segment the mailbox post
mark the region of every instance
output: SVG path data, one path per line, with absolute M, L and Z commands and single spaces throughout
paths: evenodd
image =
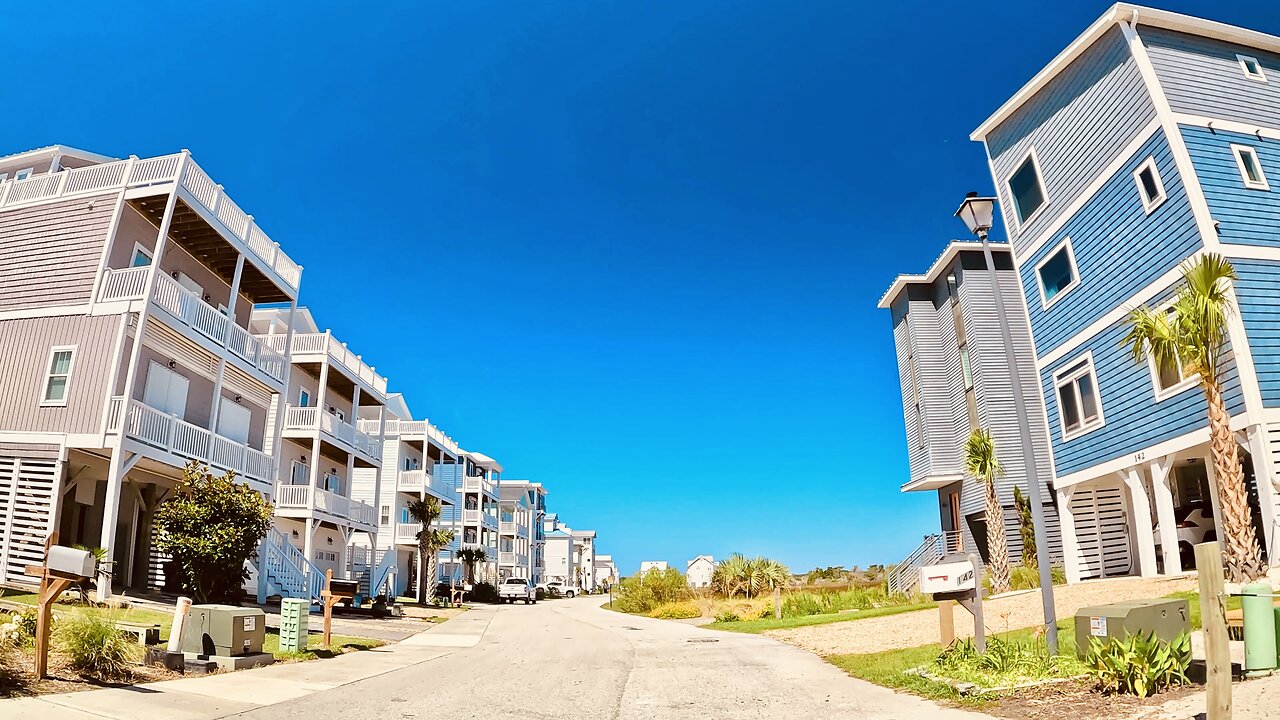
M 83 581 L 96 574 L 96 561 L 90 552 L 56 545 L 57 533 L 53 532 L 48 538 L 45 547 L 45 563 L 41 566 L 26 566 L 25 574 L 40 578 L 37 612 L 37 625 L 35 643 L 35 673 L 37 681 L 47 676 L 48 655 L 51 625 L 51 604 L 74 583 Z
M 982 605 L 982 590 L 980 582 L 980 562 L 976 555 L 970 554 L 967 560 L 957 560 L 921 567 L 919 587 L 922 593 L 932 594 L 934 600 L 939 602 L 940 612 L 945 614 L 951 611 L 950 603 L 945 601 L 955 600 L 973 615 L 976 647 L 979 653 L 985 652 L 985 629 Z M 947 641 L 948 618 L 944 617 L 941 622 L 943 641 Z
M 326 646 L 330 645 L 332 609 L 340 601 L 353 599 L 359 584 L 355 581 L 333 581 L 333 569 L 326 569 L 325 578 L 325 587 L 321 594 L 323 609 L 323 641 Z

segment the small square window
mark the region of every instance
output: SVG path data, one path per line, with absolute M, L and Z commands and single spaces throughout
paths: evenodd
M 1157 402 L 1196 386 L 1197 376 L 1183 366 L 1180 357 L 1158 367 L 1154 358 L 1148 355 L 1148 363 L 1152 378 Z M 1164 311 L 1171 322 L 1175 319 L 1175 309 L 1171 307 Z
M 152 261 L 152 252 L 140 244 L 135 243 L 134 250 L 130 265 L 132 267 L 140 267 L 149 266 Z
M 1047 202 L 1035 152 L 1032 150 L 1008 179 L 1008 186 L 1012 197 L 1016 215 L 1020 225 L 1028 222 Z
M 1150 215 L 1167 197 L 1154 158 L 1149 158 L 1140 165 L 1134 173 L 1134 177 L 1145 212 Z
M 1102 410 L 1097 392 L 1096 376 L 1091 355 L 1087 356 L 1054 375 L 1054 381 L 1060 414 L 1060 427 L 1063 440 L 1067 440 L 1099 427 L 1103 424 Z
M 1252 147 L 1243 145 L 1232 144 L 1231 147 L 1244 183 L 1247 188 L 1254 189 L 1269 190 L 1269 185 L 1256 150 Z
M 1258 59 L 1254 57 L 1238 54 L 1237 53 L 1236 57 L 1246 77 L 1261 82 L 1267 82 L 1265 73 Z
M 73 364 L 74 348 L 66 347 L 54 347 L 51 352 L 48 369 L 45 379 L 41 405 L 46 406 L 67 406 L 67 392 Z
M 33 174 L 34 168 L 28 168 L 17 171 L 15 175 L 15 180 L 24 180 L 28 178 Z
M 1070 243 L 1068 239 L 1037 265 L 1036 270 L 1043 306 L 1048 307 L 1078 284 L 1079 277 Z

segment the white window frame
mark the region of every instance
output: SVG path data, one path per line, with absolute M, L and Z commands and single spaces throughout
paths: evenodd
M 1063 442 L 1072 440 L 1102 428 L 1105 424 L 1104 409 L 1092 351 L 1088 351 L 1062 364 L 1062 368 L 1053 374 L 1053 396 L 1058 408 L 1060 436 Z M 1097 407 L 1097 419 L 1091 423 L 1086 423 L 1082 404 L 1080 408 L 1081 427 L 1073 431 L 1066 431 L 1059 387 L 1069 382 L 1074 383 L 1079 377 L 1089 376 L 1093 385 Z M 1066 370 L 1074 368 L 1084 362 L 1085 366 L 1068 374 Z M 1080 395 L 1077 389 L 1076 396 L 1078 400 Z
M 33 175 L 34 171 L 34 167 L 31 167 L 16 171 L 14 178 L 16 180 L 24 180 L 29 178 Z
M 300 386 L 298 389 L 298 407 L 309 407 L 312 393 L 308 388 Z
M 1059 243 L 1038 262 L 1034 269 L 1036 283 L 1042 304 L 1042 308 L 1047 309 L 1057 302 L 1063 297 L 1080 285 L 1081 278 L 1070 238 L 1068 237 Z M 1043 281 L 1040 272 L 1042 268 L 1065 247 L 1072 272 L 1072 281 L 1051 298 L 1047 298 Z
M 1232 143 L 1230 146 L 1243 182 L 1247 189 L 1269 190 L 1269 184 L 1266 178 L 1265 169 L 1255 148 L 1251 146 Z M 1252 155 L 1261 177 L 1261 181 L 1251 181 L 1243 157 L 1245 153 Z
M 1180 381 L 1167 388 L 1161 389 L 1158 369 L 1152 355 L 1148 351 L 1147 356 L 1147 363 L 1151 376 L 1155 402 L 1160 402 L 1181 393 L 1198 386 L 1198 377 L 1194 374 L 1183 378 L 1184 370 L 1180 356 L 1177 360 Z M 1158 309 L 1162 312 L 1170 312 L 1172 308 L 1172 301 Z
M 1010 206 L 1015 224 L 1019 231 L 1034 222 L 1041 213 L 1049 206 L 1051 201 L 1044 182 L 1044 177 L 1041 164 L 1036 150 L 1033 145 L 1015 164 L 1004 182 L 1006 188 L 1009 193 Z M 1037 183 L 1043 198 L 1041 205 L 1024 220 L 1019 217 L 1019 209 L 1015 194 L 1011 186 L 1012 177 L 1020 170 L 1029 158 L 1034 165 Z
M 154 255 L 153 251 L 140 243 L 135 242 L 133 252 L 130 257 L 130 268 L 135 267 L 146 267 L 151 265 L 154 261 Z M 144 255 L 148 260 L 147 265 L 139 266 L 133 264 L 138 254 Z
M 41 386 L 41 400 L 39 404 L 42 407 L 67 407 L 71 386 L 70 381 L 73 374 L 77 348 L 77 346 L 73 346 L 55 346 L 51 348 L 46 360 L 45 369 Z M 70 352 L 71 356 L 66 373 L 60 373 L 56 375 L 65 377 L 66 381 L 62 399 L 57 400 L 48 399 L 49 383 L 56 374 L 52 372 L 54 357 L 61 352 Z
M 9 173 L 7 172 L 0 172 L 0 182 L 6 181 L 9 177 Z
M 1266 83 L 1267 79 L 1260 61 L 1256 57 L 1240 54 L 1236 54 L 1237 60 L 1246 78 L 1258 82 Z M 1247 62 L 1251 62 L 1256 66 L 1257 70 L 1256 74 L 1250 71 Z
M 1149 215 L 1157 208 L 1167 200 L 1167 193 L 1154 157 L 1150 157 L 1138 166 L 1133 175 L 1145 213 Z M 1148 199 L 1145 188 L 1140 175 L 1146 170 L 1150 170 L 1158 191 L 1157 197 Z

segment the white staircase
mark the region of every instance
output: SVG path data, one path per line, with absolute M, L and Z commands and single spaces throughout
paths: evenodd
M 402 591 L 397 582 L 399 552 L 394 548 L 371 550 L 358 546 L 351 546 L 348 550 L 349 564 L 348 568 L 351 577 L 357 578 L 359 594 L 366 598 L 371 598 L 384 594 L 392 601 Z
M 269 531 L 262 544 L 262 566 L 265 577 L 259 578 L 258 603 L 264 602 L 267 596 L 278 594 L 283 597 L 308 599 L 313 605 L 318 604 L 324 587 L 324 574 L 306 558 L 302 551 L 293 546 L 285 535 L 273 527 Z

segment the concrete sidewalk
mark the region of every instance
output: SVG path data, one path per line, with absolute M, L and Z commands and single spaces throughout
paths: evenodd
M 0 700 L 0 720 L 39 718 L 43 720 L 136 720 L 140 718 L 164 718 L 168 720 L 213 720 L 288 701 L 443 657 L 460 648 L 478 645 L 497 609 L 492 606 L 477 606 L 460 616 L 434 626 L 395 644 L 323 660 L 277 664 L 257 669 L 116 688 L 6 700 Z

